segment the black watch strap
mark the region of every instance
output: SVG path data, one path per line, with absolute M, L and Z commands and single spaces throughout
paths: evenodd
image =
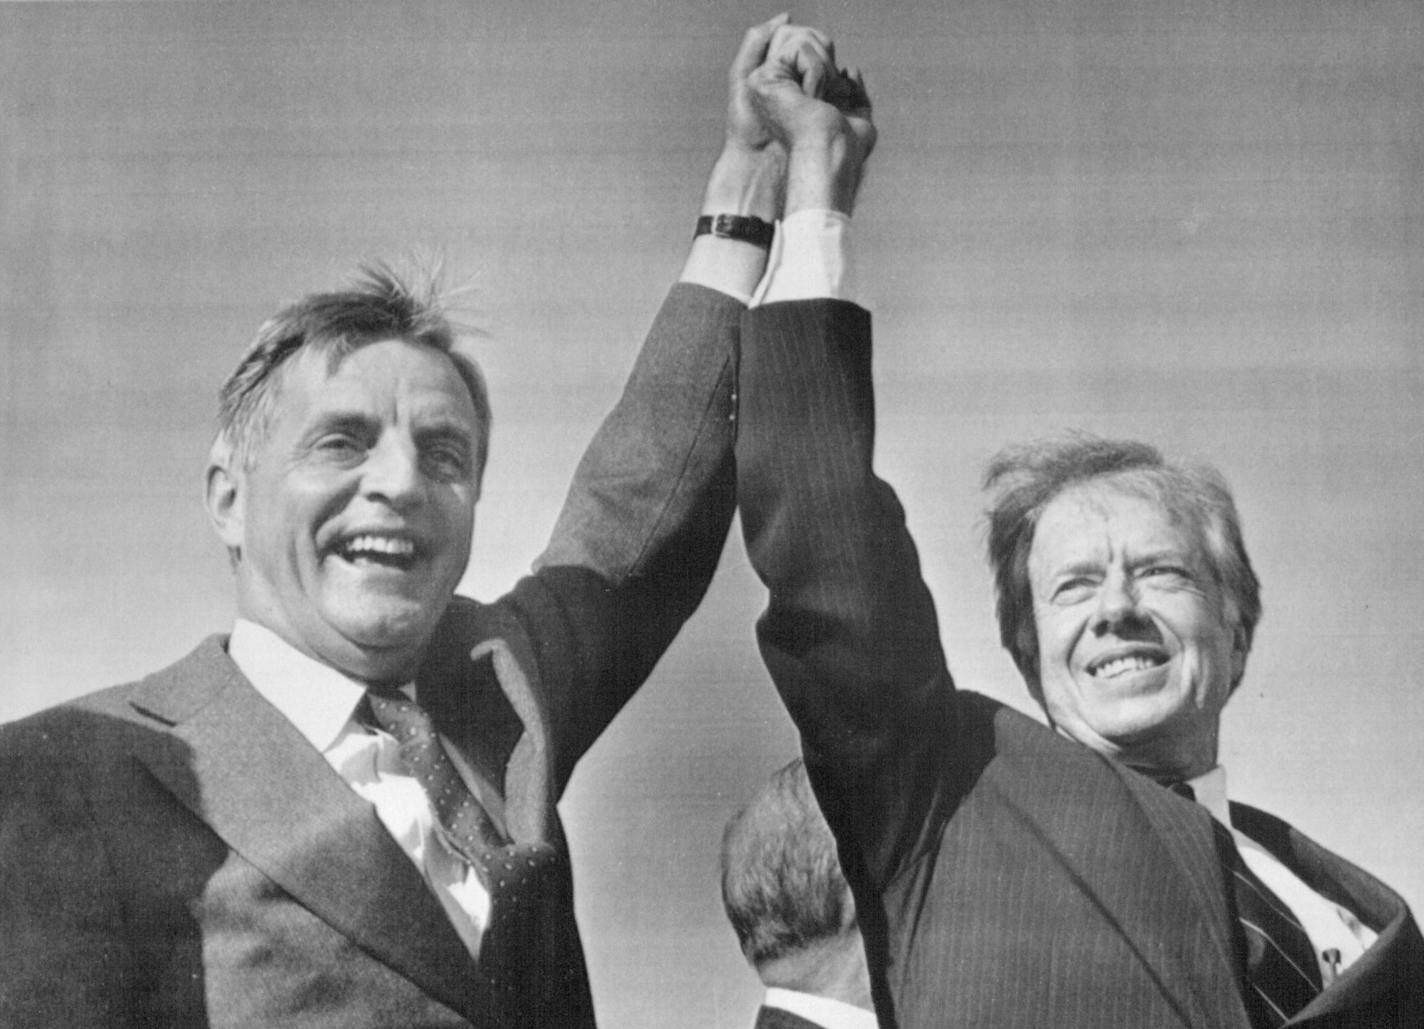
M 774 235 L 774 224 L 757 217 L 727 214 L 717 214 L 698 217 L 694 236 L 707 235 L 746 242 L 765 249 L 770 249 Z

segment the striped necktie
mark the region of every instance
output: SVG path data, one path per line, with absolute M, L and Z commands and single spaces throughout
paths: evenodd
M 1242 996 L 1254 1029 L 1278 1029 L 1322 991 L 1318 962 L 1306 931 L 1286 905 L 1251 871 L 1241 856 L 1230 830 L 1212 817 L 1215 843 L 1240 931 L 1238 943 L 1244 968 Z M 1172 783 L 1167 788 L 1188 799 L 1196 799 L 1189 784 Z

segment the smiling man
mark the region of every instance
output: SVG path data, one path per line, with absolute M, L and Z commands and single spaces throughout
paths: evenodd
M 1242 677 L 1260 609 L 1259 587 L 1243 546 L 1234 505 L 1223 481 L 1208 469 L 1169 465 L 1143 444 L 1078 438 L 1005 450 L 989 468 L 988 485 L 1001 491 L 991 515 L 991 560 L 996 568 L 1004 642 L 1050 722 L 1063 734 L 1158 780 L 1180 782 L 1205 773 L 1216 764 L 1220 714 Z
M 1008 450 L 991 464 L 990 558 L 996 578 L 1000 632 L 1048 725 L 984 696 L 956 690 L 944 660 L 935 611 L 896 494 L 873 472 L 874 421 L 869 318 L 846 291 L 813 303 L 767 305 L 752 312 L 743 335 L 737 458 L 739 504 L 750 560 L 770 593 L 757 635 L 768 668 L 801 735 L 807 770 L 854 895 L 882 1026 L 1262 1029 L 1290 1024 L 1322 1029 L 1424 1026 L 1424 938 L 1402 899 L 1385 885 L 1266 813 L 1230 802 L 1217 748 L 1221 713 L 1242 678 L 1262 604 L 1229 490 L 1214 471 L 1171 463 L 1146 444 L 1075 437 Z M 847 217 L 866 154 L 868 104 L 852 92 L 825 100 L 798 91 L 793 67 L 757 80 L 760 108 L 789 140 L 787 221 L 826 206 Z M 844 232 L 828 263 L 851 266 Z
M 527 577 L 489 605 L 452 595 L 466 567 L 491 426 L 485 386 L 438 302 L 435 286 L 374 267 L 348 288 L 299 299 L 263 326 L 225 386 L 206 479 L 207 512 L 233 566 L 239 614 L 230 634 L 213 636 L 173 667 L 0 727 L 0 1025 L 13 1029 L 60 1026 L 591 1029 L 595 1016 L 574 914 L 573 876 L 556 806 L 578 761 L 642 682 L 704 595 L 735 508 L 732 449 L 735 352 L 746 303 L 767 265 L 770 223 L 779 213 L 784 159 L 752 115 L 744 94 L 783 16 L 749 31 L 732 67 L 725 147 L 713 170 L 687 262 L 635 362 L 626 390 L 583 456 L 548 547 Z
M 483 377 L 461 349 L 429 282 L 411 285 L 379 266 L 345 290 L 307 296 L 269 320 L 222 390 L 218 431 L 206 477 L 207 512 L 234 570 L 238 616 L 230 635 L 212 637 L 174 667 L 0 728 L 0 1022 L 7 1026 L 593 1026 L 593 1011 L 574 917 L 571 870 L 555 807 L 577 760 L 638 686 L 701 598 L 716 563 L 734 507 L 730 463 L 732 353 L 745 283 L 743 242 L 700 239 L 700 276 L 676 286 L 654 326 L 627 391 L 584 457 L 553 540 L 533 573 L 491 606 L 452 595 L 467 566 L 491 422 Z
M 321 295 L 272 323 L 222 393 L 221 429 L 208 474 L 209 509 L 219 536 L 233 557 L 240 615 L 291 643 L 303 654 L 367 683 L 409 682 L 469 559 L 475 507 L 490 426 L 490 410 L 483 379 L 468 359 L 452 349 L 446 326 L 422 334 L 393 316 L 385 327 L 369 313 L 401 296 L 401 284 L 380 273 L 366 286 L 372 297 L 362 312 L 362 296 Z M 316 332 L 297 324 L 309 317 L 330 321 Z M 271 369 L 301 341 L 277 377 Z M 411 338 L 369 339 L 403 329 Z

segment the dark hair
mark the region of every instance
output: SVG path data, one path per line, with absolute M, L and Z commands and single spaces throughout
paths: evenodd
M 1089 482 L 1158 503 L 1176 522 L 1190 526 L 1200 539 L 1207 566 L 1243 633 L 1247 652 L 1262 611 L 1259 583 L 1244 545 L 1238 513 L 1226 480 L 1211 466 L 1167 461 L 1156 448 L 1138 441 L 1106 439 L 1082 433 L 1005 448 L 989 463 L 983 485 L 994 494 L 988 513 L 988 557 L 995 578 L 1000 639 L 1033 689 L 1037 681 L 1037 645 L 1028 562 L 1037 523 L 1048 504 L 1066 490 Z
M 721 855 L 721 885 L 724 907 L 746 958 L 756 967 L 827 938 L 839 936 L 855 925 L 854 903 L 839 864 L 835 842 L 812 794 L 803 763 L 799 757 L 776 772 L 754 798 L 729 821 L 723 836 Z
M 385 263 L 364 264 L 346 290 L 310 294 L 289 305 L 263 324 L 245 354 L 219 392 L 218 434 L 240 466 L 248 467 L 266 435 L 280 386 L 279 371 L 291 357 L 305 349 L 326 354 L 332 370 L 356 349 L 393 338 L 434 349 L 447 356 L 464 382 L 473 401 L 478 429 L 475 472 L 477 486 L 487 460 L 491 412 L 487 386 L 477 363 L 456 349 L 457 331 L 442 307 L 438 272 L 421 272 L 409 283 Z

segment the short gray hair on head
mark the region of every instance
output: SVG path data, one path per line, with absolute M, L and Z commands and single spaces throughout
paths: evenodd
M 1210 571 L 1243 634 L 1247 652 L 1262 612 L 1260 585 L 1245 548 L 1238 512 L 1225 478 L 1209 465 L 1167 461 L 1156 447 L 1138 441 L 1106 439 L 1081 432 L 1005 448 L 989 462 L 983 486 L 993 494 L 988 516 L 988 557 L 995 579 L 1000 638 L 1032 689 L 1037 689 L 1037 641 L 1028 564 L 1037 522 L 1050 502 L 1068 489 L 1091 483 L 1158 503 L 1176 523 L 1187 525 L 1198 535 Z
M 444 308 L 438 270 L 421 270 L 404 278 L 385 262 L 362 265 L 349 286 L 343 290 L 310 294 L 284 307 L 264 324 L 219 393 L 218 434 L 240 466 L 249 467 L 266 435 L 280 389 L 280 372 L 290 358 L 304 350 L 326 354 L 331 369 L 362 346 L 394 339 L 431 348 L 447 356 L 469 391 L 475 410 L 478 429 L 475 470 L 477 486 L 487 458 L 492 413 L 485 378 L 474 360 L 456 348 L 462 331 L 449 319 Z
M 854 903 L 839 864 L 835 841 L 816 803 L 801 758 L 780 768 L 725 828 L 721 852 L 721 884 L 724 907 L 746 959 L 759 969 L 765 964 L 828 938 L 838 937 L 856 925 Z

